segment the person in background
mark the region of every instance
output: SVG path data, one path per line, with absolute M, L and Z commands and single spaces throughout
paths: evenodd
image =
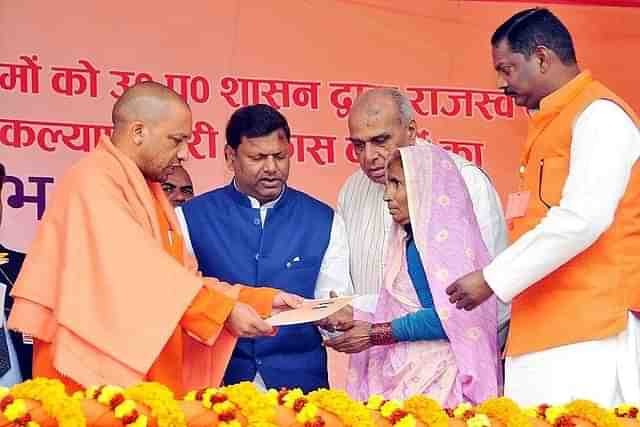
M 162 188 L 170 203 L 175 207 L 180 206 L 192 199 L 194 196 L 194 187 L 190 176 L 187 170 L 182 166 L 176 166 L 168 177 L 166 181 L 162 183 Z
M 13 299 L 10 294 L 24 260 L 25 254 L 7 248 L 0 244 L 0 294 L 3 299 L 4 312 L 0 320 L 2 322 L 0 330 L 0 386 L 9 387 L 17 383 L 31 378 L 32 354 L 32 344 L 30 338 L 18 332 L 8 330 L 6 326 L 6 320 L 13 305 Z M 2 224 L 3 203 L 2 194 L 3 185 L 6 174 L 5 166 L 0 163 L 0 228 Z

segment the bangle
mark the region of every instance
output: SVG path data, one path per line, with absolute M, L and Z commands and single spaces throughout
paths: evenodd
M 386 323 L 379 323 L 371 325 L 370 334 L 370 340 L 372 345 L 389 345 L 397 343 L 397 339 L 393 335 L 390 321 Z

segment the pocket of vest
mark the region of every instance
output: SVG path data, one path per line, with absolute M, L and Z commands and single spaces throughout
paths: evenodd
M 559 205 L 565 183 L 568 175 L 569 167 L 569 160 L 560 156 L 541 159 L 539 173 L 539 197 L 541 202 L 548 208 Z
M 286 270 L 293 270 L 318 267 L 321 261 L 320 257 L 314 256 L 309 257 L 296 257 L 289 261 L 285 265 Z

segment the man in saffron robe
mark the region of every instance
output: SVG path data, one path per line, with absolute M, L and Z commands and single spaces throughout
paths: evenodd
M 237 338 L 272 334 L 272 327 L 260 318 L 270 314 L 272 309 L 299 305 L 301 298 L 268 288 L 256 289 L 228 285 L 213 279 L 203 278 L 196 272 L 195 261 L 187 255 L 172 208 L 159 184 L 186 158 L 187 142 L 192 136 L 192 118 L 190 108 L 175 92 L 158 83 L 146 82 L 130 87 L 115 104 L 112 115 L 114 130 L 112 139 L 103 136 L 96 150 L 74 165 L 60 181 L 12 292 L 15 301 L 8 327 L 34 336 L 34 376 L 58 378 L 64 382 L 69 392 L 95 384 L 115 384 L 126 386 L 145 380 L 165 383 L 180 397 L 187 389 L 219 385 Z

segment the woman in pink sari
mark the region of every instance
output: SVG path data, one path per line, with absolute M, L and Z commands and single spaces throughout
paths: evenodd
M 334 339 L 331 345 L 339 351 L 351 352 L 366 348 L 363 352 L 352 355 L 347 382 L 348 391 L 355 398 L 365 401 L 370 394 L 380 394 L 389 399 L 404 399 L 416 394 L 427 395 L 450 408 L 464 401 L 476 403 L 498 395 L 497 308 L 493 297 L 473 311 L 456 310 L 449 302 L 444 289 L 458 278 L 488 264 L 489 256 L 480 233 L 464 181 L 447 153 L 436 145 L 403 147 L 388 162 L 385 198 L 394 221 L 387 243 L 385 254 L 384 283 L 373 314 L 354 310 L 354 324 L 367 331 L 365 347 Z

